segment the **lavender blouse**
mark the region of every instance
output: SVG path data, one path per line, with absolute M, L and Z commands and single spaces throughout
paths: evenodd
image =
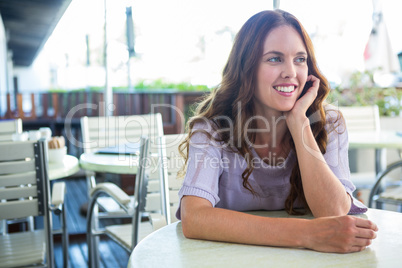
M 265 162 L 252 150 L 255 167 L 248 180 L 256 195 L 244 188 L 242 182 L 242 174 L 247 166 L 245 159 L 220 143 L 212 140 L 204 133 L 196 130 L 208 131 L 212 136 L 218 133 L 213 129 L 210 122 L 195 124 L 193 131 L 197 131 L 192 137 L 190 142 L 188 166 L 182 188 L 179 192 L 180 199 L 186 195 L 196 196 L 206 199 L 215 207 L 239 211 L 266 210 L 279 210 L 284 209 L 284 204 L 290 190 L 290 176 L 296 161 L 295 152 L 291 151 L 288 156 L 275 166 L 270 166 Z M 344 126 L 340 131 L 338 128 L 328 134 L 327 150 L 324 156 L 325 160 L 330 168 L 344 186 L 351 197 L 355 187 L 350 180 L 350 174 L 348 158 L 348 133 Z M 349 214 L 357 214 L 367 212 L 367 207 L 353 197 Z M 180 206 L 175 216 L 180 220 Z M 295 207 L 302 207 L 302 205 L 296 202 Z

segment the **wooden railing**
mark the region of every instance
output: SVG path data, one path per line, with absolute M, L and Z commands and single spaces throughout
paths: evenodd
M 6 107 L 0 115 L 0 119 L 22 118 L 23 122 L 23 127 L 24 131 L 35 129 L 42 127 L 50 127 L 54 135 L 64 135 L 68 141 L 74 140 L 81 141 L 81 133 L 79 119 L 83 116 L 104 116 L 104 94 L 101 92 L 70 91 L 72 92 L 49 92 L 18 94 L 15 96 L 8 94 L 5 96 L 6 100 Z M 206 92 L 193 92 L 161 90 L 162 91 L 140 92 L 117 92 L 113 94 L 113 105 L 109 108 L 114 115 L 131 115 L 161 112 L 163 121 L 165 134 L 174 134 L 182 132 L 184 128 L 185 121 L 189 115 L 189 110 L 192 105 L 201 99 Z M 78 156 L 83 152 L 71 142 L 67 144 L 69 153 Z

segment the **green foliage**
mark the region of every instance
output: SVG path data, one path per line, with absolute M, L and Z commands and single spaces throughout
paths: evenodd
M 351 75 L 350 80 L 350 84 L 348 88 L 337 87 L 332 89 L 327 100 L 330 103 L 338 102 L 338 106 L 359 106 L 378 105 L 380 111 L 380 115 L 387 116 L 396 116 L 400 115 L 402 108 L 402 90 L 394 87 L 385 88 L 381 88 L 375 85 L 372 73 L 365 71 L 367 72 L 356 72 Z
M 166 82 L 161 79 L 156 79 L 158 80 L 149 81 L 143 80 L 138 83 L 134 86 L 135 90 L 155 90 L 168 89 L 172 89 L 180 91 L 209 91 L 210 89 L 208 86 L 204 85 L 194 85 L 186 82 L 178 83 L 172 83 Z
M 185 82 L 179 83 L 172 83 L 166 82 L 160 79 L 150 81 L 148 80 L 143 80 L 138 83 L 134 86 L 134 91 L 164 91 L 168 90 L 175 91 L 209 91 L 212 89 L 205 85 L 194 85 L 190 83 Z M 94 92 L 103 92 L 105 87 L 89 87 L 87 88 L 81 88 L 68 90 L 66 89 L 50 89 L 49 92 L 56 93 L 65 93 L 74 91 L 75 92 L 87 91 Z M 130 90 L 126 87 L 113 87 L 113 92 L 127 92 Z
M 76 92 L 83 92 L 87 91 L 94 92 L 102 92 L 104 91 L 104 87 L 90 87 L 86 88 L 70 89 L 59 89 L 61 88 L 56 89 L 54 88 L 49 90 L 50 93 L 59 93 Z

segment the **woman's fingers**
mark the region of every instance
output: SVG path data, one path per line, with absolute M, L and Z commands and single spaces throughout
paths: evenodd
M 357 231 L 355 236 L 358 238 L 367 239 L 375 239 L 377 236 L 376 232 L 373 230 L 369 229 L 365 229 L 359 228 Z
M 320 80 L 316 77 L 312 75 L 308 75 L 307 82 L 311 82 L 311 87 L 307 89 L 303 96 L 297 101 L 294 108 L 305 111 L 308 109 L 315 99 L 318 93 L 319 83 L 320 85 Z
M 312 83 L 311 87 L 308 89 L 307 90 L 305 94 L 301 99 L 306 99 L 306 105 L 307 103 L 309 107 L 317 96 L 320 83 L 320 80 L 316 77 L 312 75 L 309 75 L 307 79 L 307 81 Z M 308 108 L 307 106 L 306 110 Z
M 350 251 L 350 253 L 363 251 L 363 250 L 367 248 L 363 246 L 364 247 L 360 246 L 353 246 Z
M 372 239 L 376 238 L 376 232 L 379 228 L 374 223 L 368 220 L 350 216 L 344 216 L 340 217 L 316 218 L 317 226 L 314 233 L 315 237 L 312 248 L 319 251 L 332 252 L 355 252 L 363 250 L 372 243 Z
M 359 227 L 364 228 L 371 229 L 375 231 L 378 231 L 378 228 L 376 224 L 369 220 L 364 219 L 356 217 L 356 226 Z
M 318 90 L 320 82 L 320 80 L 316 77 L 314 75 L 310 75 L 307 77 L 307 81 L 311 81 L 312 83 L 312 87 L 310 88 L 313 88 L 317 90 Z
M 356 231 L 354 243 L 351 249 L 352 253 L 354 250 L 359 251 L 364 250 L 367 246 L 371 245 L 373 238 L 374 240 L 377 236 L 376 232 L 378 231 L 378 228 L 376 224 L 369 220 L 364 219 L 355 217 L 355 221 Z
M 355 224 L 357 229 L 356 235 L 355 235 L 359 242 L 363 241 L 363 245 L 367 246 L 371 244 L 371 240 L 376 238 L 377 234 L 378 228 L 376 224 L 369 220 L 358 218 L 356 216 L 355 220 Z

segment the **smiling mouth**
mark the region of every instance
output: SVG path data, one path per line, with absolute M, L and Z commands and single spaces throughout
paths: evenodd
M 294 91 L 295 90 L 295 86 L 275 86 L 274 89 L 278 91 L 283 92 L 289 93 Z

